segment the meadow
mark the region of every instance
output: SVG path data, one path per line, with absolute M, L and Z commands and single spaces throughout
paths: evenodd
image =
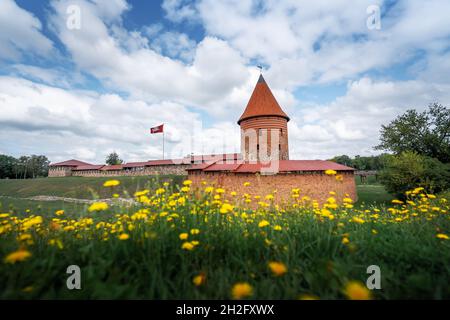
M 292 189 L 292 205 L 283 209 L 271 203 L 276 194 L 272 190 L 258 198 L 203 184 L 198 191 L 184 177 L 169 176 L 160 178 L 137 177 L 123 177 L 113 180 L 93 178 L 66 178 L 23 180 L 0 180 L 0 258 L 0 299 L 78 299 L 231 299 L 450 299 L 450 226 L 448 196 L 427 194 L 421 187 L 410 191 L 406 202 L 395 200 L 373 181 L 366 185 L 358 184 L 359 202 L 355 203 L 349 198 L 337 199 L 331 190 L 327 203 L 321 205 L 303 195 L 300 189 Z M 68 265 L 78 265 L 81 269 L 81 290 L 68 290 L 66 284 Z M 369 265 L 378 265 L 381 271 L 381 290 L 368 290 L 365 285 Z M 29 198 L 42 195 L 82 199 L 95 199 L 90 203 L 76 203 L 64 201 L 36 201 Z M 120 202 L 120 198 L 131 198 L 135 202 Z

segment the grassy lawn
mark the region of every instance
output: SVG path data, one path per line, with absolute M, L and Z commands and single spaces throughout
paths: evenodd
M 103 182 L 112 178 L 106 178 L 63 177 L 61 178 L 45 178 L 29 180 L 0 180 L 0 211 L 8 211 L 23 212 L 28 209 L 33 209 L 33 212 L 41 214 L 50 213 L 62 209 L 66 211 L 75 213 L 84 210 L 87 205 L 63 201 L 41 201 L 22 199 L 37 196 L 52 196 L 81 199 L 110 198 L 113 192 L 108 188 L 102 187 Z M 169 181 L 173 184 L 179 184 L 186 178 L 183 176 L 170 176 L 150 177 L 118 177 L 113 179 L 120 180 L 121 184 L 114 192 L 132 195 L 137 191 L 159 185 L 165 181 Z M 387 193 L 381 185 L 377 184 L 374 177 L 369 177 L 366 184 L 361 184 L 359 177 L 356 177 L 357 190 L 359 199 L 357 206 L 384 205 L 389 205 L 393 197 Z
M 102 185 L 105 181 L 113 179 L 108 177 L 96 178 L 74 177 L 63 177 L 59 178 L 44 178 L 25 180 L 17 180 L 13 179 L 7 180 L 0 180 L 0 196 L 9 196 L 17 198 L 22 198 L 43 195 L 82 199 L 93 199 L 94 197 L 103 198 L 111 197 L 111 193 L 109 189 L 103 188 Z M 126 193 L 133 195 L 136 191 L 144 189 L 151 185 L 160 184 L 165 181 L 172 181 L 177 184 L 185 178 L 183 176 L 179 176 L 167 175 L 169 176 L 149 177 L 142 176 L 132 177 L 113 177 L 121 182 L 120 186 L 115 190 L 123 194 Z
M 385 299 L 450 299 L 450 293 L 450 225 L 448 200 L 421 195 L 417 191 L 413 202 L 404 206 L 392 204 L 390 211 L 383 207 L 361 208 L 344 205 L 336 207 L 332 200 L 324 208 L 314 208 L 308 204 L 299 204 L 283 211 L 261 205 L 256 210 L 243 204 L 232 204 L 222 201 L 223 189 L 217 188 L 196 198 L 187 186 L 182 192 L 175 191 L 170 185 L 139 197 L 140 203 L 134 207 L 106 206 L 93 213 L 78 207 L 76 214 L 48 215 L 36 215 L 36 202 L 22 202 L 32 208 L 32 214 L 0 213 L 0 299 L 227 299 L 231 298 L 276 299 L 298 299 L 305 295 L 326 299 L 364 298 Z M 82 290 L 68 290 L 66 284 L 67 275 L 66 270 L 69 265 L 78 265 L 81 270 Z M 381 271 L 381 289 L 370 291 L 364 286 L 368 277 L 367 267 L 371 265 L 378 265 Z M 49 180 L 14 182 L 16 190 L 26 189 L 29 195 L 43 193 L 42 184 L 55 181 Z M 81 179 L 61 179 L 61 189 L 51 191 L 60 195 L 79 190 L 75 195 L 85 193 L 77 183 Z M 135 191 L 137 182 L 146 184 L 145 180 L 126 180 L 122 187 Z M 58 210 L 64 203 L 52 202 L 47 204 L 47 209 Z M 383 199 L 382 194 L 377 196 L 366 194 L 366 200 Z M 360 186 L 368 192 L 380 189 Z M 34 183 L 41 184 L 40 189 Z

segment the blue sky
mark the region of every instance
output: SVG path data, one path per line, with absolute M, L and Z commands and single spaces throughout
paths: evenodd
M 30 153 L 45 154 L 53 161 L 75 158 L 91 162 L 103 162 L 107 153 L 115 150 L 127 161 L 161 158 L 161 135 L 148 135 L 148 127 L 166 123 L 166 157 L 177 157 L 192 153 L 239 152 L 239 128 L 236 121 L 244 109 L 259 75 L 258 64 L 264 65 L 264 75 L 281 106 L 292 117 L 289 123 L 291 159 L 325 159 L 339 154 L 358 155 L 376 154 L 380 127 L 411 107 L 422 111 L 429 103 L 438 102 L 448 106 L 450 99 L 450 3 L 445 0 L 356 1 L 350 7 L 348 1 L 239 0 L 171 0 L 157 1 L 117 0 L 50 0 L 46 1 L 2 0 L 0 6 L 0 152 L 17 156 Z M 67 24 L 79 22 L 74 29 Z M 378 16 L 379 9 L 379 28 L 375 28 Z M 75 6 L 79 15 L 70 10 Z

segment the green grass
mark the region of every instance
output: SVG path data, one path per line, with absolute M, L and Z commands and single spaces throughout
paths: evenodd
M 8 196 L 18 198 L 22 198 L 43 195 L 82 199 L 92 199 L 94 194 L 100 198 L 111 197 L 110 189 L 101 187 L 105 181 L 113 179 L 121 181 L 121 185 L 115 190 L 122 194 L 127 193 L 132 195 L 138 190 L 142 190 L 149 186 L 160 183 L 164 181 L 172 181 L 177 184 L 186 177 L 180 176 L 168 175 L 166 176 L 160 176 L 150 177 L 146 176 L 126 177 L 117 177 L 111 178 L 105 177 L 99 178 L 77 177 L 45 178 L 23 180 L 7 179 L 0 179 L 0 196 Z
M 312 294 L 324 299 L 344 299 L 343 289 L 349 280 L 356 280 L 364 284 L 368 276 L 366 270 L 369 265 L 378 265 L 381 269 L 382 289 L 371 292 L 376 299 L 450 299 L 450 241 L 436 238 L 437 230 L 447 234 L 450 229 L 448 213 L 436 214 L 430 220 L 414 206 L 409 207 L 410 212 L 421 213 L 401 222 L 395 221 L 397 217 L 405 218 L 404 214 L 392 214 L 382 208 L 377 219 L 359 209 L 333 209 L 333 219 L 321 216 L 309 208 L 294 208 L 282 213 L 269 209 L 253 210 L 235 207 L 234 212 L 220 213 L 210 194 L 203 198 L 176 196 L 169 197 L 168 191 L 162 196 L 154 196 L 143 206 L 145 219 L 132 216 L 138 210 L 115 207 L 99 212 L 80 211 L 78 216 L 66 220 L 66 214 L 60 217 L 61 228 L 55 229 L 49 217 L 44 217 L 43 223 L 31 227 L 26 232 L 32 236 L 33 244 L 20 243 L 17 238 L 23 231 L 15 218 L 3 217 L 2 226 L 11 225 L 11 230 L 0 232 L 0 257 L 4 257 L 25 245 L 32 255 L 28 260 L 12 264 L 0 263 L 0 299 L 11 299 L 226 299 L 231 297 L 231 288 L 237 282 L 248 282 L 254 289 L 252 299 L 295 299 L 301 294 Z M 66 267 L 76 264 L 82 269 L 82 290 L 67 290 L 66 285 Z M 201 230 L 197 235 L 190 234 L 188 241 L 198 240 L 199 244 L 191 251 L 182 250 L 179 235 L 194 228 Z M 273 276 L 268 268 L 269 261 L 279 261 L 287 266 L 288 272 L 280 277 Z M 192 278 L 200 273 L 206 274 L 206 283 L 200 287 L 193 286 Z M 448 205 L 442 205 L 437 198 L 426 207 L 440 206 L 448 212 Z M 63 244 L 62 250 L 48 243 L 56 238 Z M 130 239 L 123 241 L 117 239 L 120 233 L 129 233 Z M 365 223 L 352 222 L 351 217 L 363 218 Z M 348 236 L 350 244 L 342 244 L 344 233 Z M 268 220 L 269 226 L 259 227 L 261 220 Z M 108 222 L 108 226 L 97 227 L 98 222 Z M 75 226 L 74 230 L 63 230 L 63 226 Z M 275 224 L 282 227 L 280 231 L 274 230 Z M 24 292 L 26 287 L 32 287 L 32 291 Z

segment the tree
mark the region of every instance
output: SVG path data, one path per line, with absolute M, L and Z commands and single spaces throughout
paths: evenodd
M 374 149 L 391 151 L 397 154 L 407 151 L 413 151 L 421 155 L 435 158 L 444 163 L 450 163 L 450 109 L 447 108 L 437 103 L 432 103 L 426 111 L 419 113 L 415 110 L 408 110 L 402 115 L 398 117 L 388 125 L 382 125 L 381 131 L 380 144 Z
M 0 155 L 0 179 L 10 178 L 14 178 L 15 176 L 15 168 L 17 164 L 17 160 L 13 157 L 5 155 Z
M 426 192 L 433 193 L 441 192 L 450 188 L 450 164 L 444 164 L 437 159 L 421 155 L 412 151 L 407 151 L 397 155 L 391 156 L 385 169 L 381 171 L 379 179 L 385 187 L 387 191 L 403 199 L 405 191 L 411 190 L 417 187 L 423 187 Z
M 123 160 L 119 158 L 119 156 L 114 150 L 114 152 L 109 154 L 106 159 L 106 164 L 111 165 L 118 165 L 123 163 Z

